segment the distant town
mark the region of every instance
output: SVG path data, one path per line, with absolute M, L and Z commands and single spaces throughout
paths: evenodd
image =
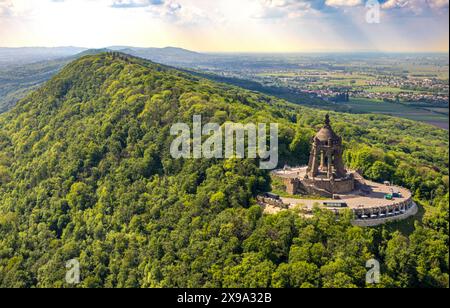
M 353 113 L 383 113 L 425 122 L 448 129 L 449 101 L 449 69 L 448 58 L 441 54 L 428 54 L 406 55 L 396 54 L 384 55 L 376 54 L 352 55 L 339 54 L 329 55 L 297 55 L 282 56 L 276 55 L 234 55 L 234 61 L 227 61 L 226 56 L 220 56 L 200 62 L 190 63 L 189 67 L 219 76 L 226 82 L 235 80 L 236 85 L 278 96 L 292 102 Z M 255 84 L 246 84 L 245 80 Z
M 449 100 L 449 85 L 448 78 L 428 77 L 412 75 L 407 72 L 400 75 L 388 75 L 358 72 L 350 72 L 339 70 L 334 71 L 306 70 L 299 69 L 294 71 L 284 70 L 267 70 L 256 72 L 249 70 L 244 70 L 237 72 L 233 71 L 227 72 L 222 70 L 221 75 L 228 77 L 243 78 L 249 79 L 260 82 L 262 85 L 269 86 L 285 87 L 301 92 L 310 94 L 328 101 L 345 101 L 351 98 L 364 98 L 376 100 L 406 103 L 420 103 L 447 107 Z

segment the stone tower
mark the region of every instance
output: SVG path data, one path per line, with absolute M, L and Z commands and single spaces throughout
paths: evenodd
M 329 115 L 326 115 L 325 123 L 324 127 L 320 130 L 314 138 L 309 164 L 307 171 L 307 178 L 320 178 L 330 180 L 337 180 L 347 177 L 347 171 L 345 168 L 343 160 L 343 155 L 342 138 L 337 135 L 332 129 Z

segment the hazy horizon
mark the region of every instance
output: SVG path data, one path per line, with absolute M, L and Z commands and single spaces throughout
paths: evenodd
M 192 50 L 181 46 L 164 46 L 160 47 L 150 46 L 127 46 L 123 45 L 98 47 L 89 47 L 72 45 L 58 46 L 35 46 L 31 45 L 29 46 L 0 46 L 0 49 L 60 49 L 69 48 L 89 50 L 104 49 L 108 49 L 114 47 L 132 48 L 141 49 L 165 49 L 169 48 L 178 49 L 199 53 L 210 54 L 282 54 L 333 54 L 393 54 L 391 55 L 400 54 L 409 54 L 413 55 L 428 54 L 440 54 L 445 55 L 449 53 L 449 51 L 393 51 L 367 50 L 322 50 L 300 51 L 219 51 L 221 50 L 213 51 Z

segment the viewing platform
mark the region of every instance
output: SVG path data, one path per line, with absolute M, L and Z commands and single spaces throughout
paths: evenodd
M 311 215 L 314 205 L 335 212 L 338 216 L 342 211 L 350 209 L 354 215 L 353 224 L 362 227 L 372 227 L 395 221 L 403 220 L 416 215 L 418 211 L 418 207 L 412 199 L 412 193 L 403 187 L 385 185 L 369 181 L 366 181 L 366 187 L 370 189 L 359 190 L 346 194 L 337 195 L 334 199 L 308 199 L 305 195 L 305 199 L 280 197 L 277 200 L 269 201 L 274 198 L 258 199 L 264 203 L 265 213 L 274 214 L 287 209 L 302 208 L 306 216 Z M 385 198 L 388 195 L 396 195 L 390 200 Z

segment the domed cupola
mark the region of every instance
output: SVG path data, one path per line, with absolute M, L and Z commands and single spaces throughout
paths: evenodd
M 324 127 L 320 130 L 314 138 L 310 159 L 307 175 L 312 178 L 319 177 L 329 179 L 337 179 L 347 177 L 347 172 L 345 169 L 343 161 L 343 155 L 342 138 L 334 132 L 331 125 L 330 116 L 326 115 L 325 123 Z
M 331 123 L 329 115 L 326 115 L 325 124 L 325 126 L 316 134 L 315 139 L 323 143 L 328 143 L 330 140 L 334 142 L 333 143 L 341 141 L 341 139 L 333 130 L 331 126 Z

